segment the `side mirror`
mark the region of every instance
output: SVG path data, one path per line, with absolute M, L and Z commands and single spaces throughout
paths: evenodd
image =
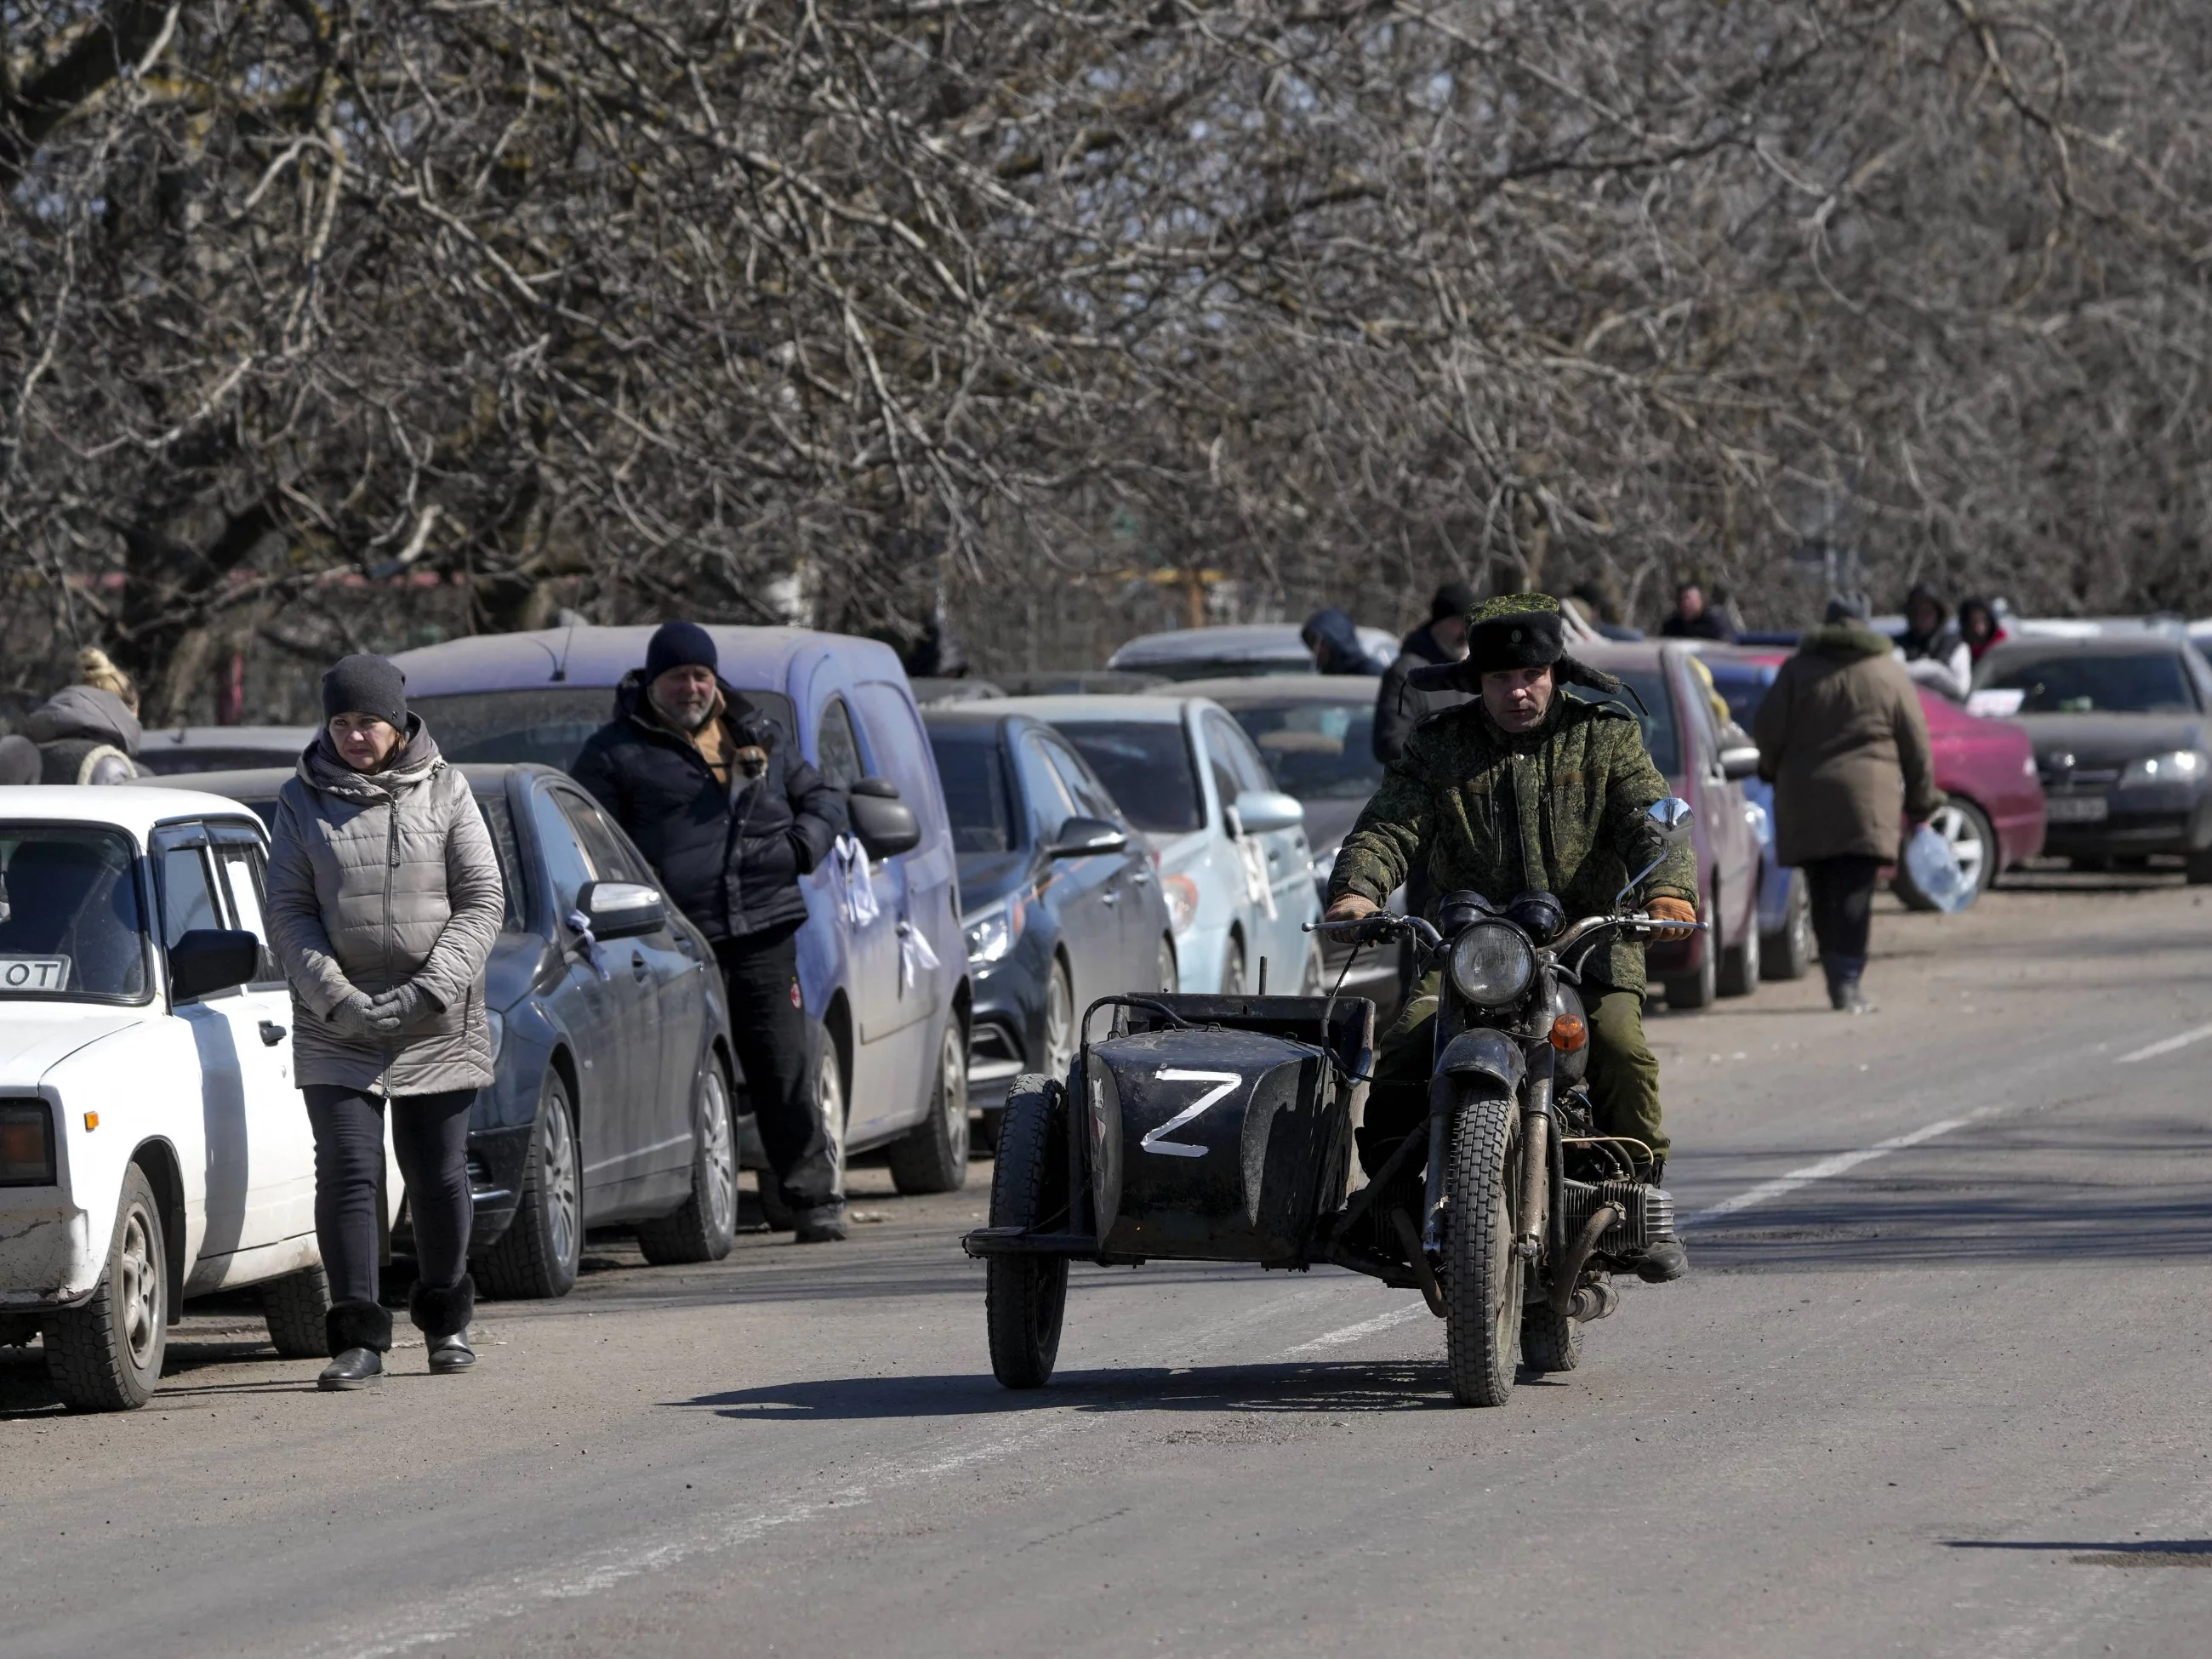
M 173 1002 L 182 1002 L 252 981 L 258 963 L 262 944 L 254 933 L 240 930 L 195 929 L 185 932 L 167 952 Z
M 1759 764 L 1759 752 L 1755 745 L 1726 746 L 1720 751 L 1719 761 L 1724 779 L 1730 781 L 1739 781 L 1757 775 Z
M 1671 842 L 1680 839 L 1688 834 L 1694 815 L 1693 810 L 1686 801 L 1678 797 L 1668 796 L 1656 802 L 1647 811 L 1646 818 L 1658 833 Z
M 921 831 L 912 808 L 902 800 L 896 787 L 884 779 L 863 776 L 848 789 L 848 811 L 851 830 L 872 860 L 881 860 L 909 852 L 921 844 Z
M 1238 794 L 1232 808 L 1243 834 L 1264 834 L 1299 828 L 1304 824 L 1304 808 L 1294 797 L 1279 792 L 1246 790 Z
M 1054 840 L 1046 849 L 1046 856 L 1052 860 L 1121 853 L 1127 848 L 1127 834 L 1119 826 L 1102 819 L 1079 816 L 1066 819 Z
M 665 927 L 668 919 L 665 901 L 659 889 L 641 884 L 602 880 L 585 884 L 577 895 L 576 908 L 587 923 L 594 938 L 601 942 L 653 933 Z

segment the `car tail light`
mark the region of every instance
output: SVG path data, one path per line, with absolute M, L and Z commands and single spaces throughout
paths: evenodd
M 46 1186 L 56 1184 L 57 1174 L 52 1114 L 45 1100 L 0 1101 L 0 1186 Z

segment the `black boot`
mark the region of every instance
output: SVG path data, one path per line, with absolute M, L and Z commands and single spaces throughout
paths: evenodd
M 476 1356 L 467 1342 L 464 1333 L 428 1338 L 428 1369 L 433 1375 L 452 1374 L 467 1370 L 476 1363 Z
M 841 1200 L 799 1211 L 796 1217 L 795 1242 L 801 1244 L 844 1241 L 849 1235 L 849 1226 L 846 1206 Z
M 473 1318 L 475 1292 L 472 1278 L 465 1272 L 457 1285 L 447 1290 L 430 1289 L 418 1281 L 410 1296 L 410 1316 L 413 1323 L 430 1339 L 458 1335 L 464 1338 Z
M 381 1353 L 391 1347 L 391 1313 L 373 1301 L 345 1301 L 334 1304 L 325 1315 L 326 1343 L 333 1362 L 319 1375 L 318 1388 L 327 1390 L 350 1390 L 365 1387 L 382 1374 Z
M 1658 1284 L 1674 1281 L 1685 1277 L 1690 1270 L 1686 1250 L 1678 1239 L 1669 1237 L 1659 1240 L 1646 1248 L 1634 1265 L 1637 1276 L 1645 1283 Z

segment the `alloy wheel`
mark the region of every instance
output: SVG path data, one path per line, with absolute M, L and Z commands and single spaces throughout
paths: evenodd
M 733 1230 L 738 1201 L 736 1163 L 727 1092 L 718 1065 L 709 1063 L 705 1076 L 702 1126 L 709 1223 L 717 1237 Z
M 970 1128 L 965 1044 L 957 1019 L 949 1022 L 940 1051 L 940 1078 L 939 1090 L 942 1101 L 952 1164 L 957 1167 L 966 1163 L 969 1152 Z
M 135 1204 L 127 1215 L 116 1266 L 116 1288 L 120 1304 L 119 1322 L 134 1366 L 145 1369 L 161 1334 L 160 1272 L 157 1255 L 149 1237 L 153 1218 Z
M 1929 821 L 1929 827 L 1949 846 L 1971 890 L 1978 890 L 1984 884 L 1984 874 L 1990 854 L 1978 823 L 1954 803 L 1939 807 Z
M 578 1261 L 580 1253 L 580 1184 L 575 1138 L 565 1104 L 556 1098 L 549 1102 L 543 1125 L 542 1169 L 549 1232 L 556 1259 L 565 1265 Z
M 1043 1074 L 1054 1079 L 1066 1079 L 1075 1052 L 1073 997 L 1065 967 L 1056 963 L 1048 980 L 1044 1015 Z

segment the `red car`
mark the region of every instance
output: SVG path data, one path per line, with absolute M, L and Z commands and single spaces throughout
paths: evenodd
M 2028 733 L 2014 720 L 1971 716 L 1959 705 L 1927 688 L 1918 688 L 1929 732 L 1936 782 L 1949 799 L 1930 823 L 1951 842 L 1963 869 L 1984 891 L 2000 874 L 2041 854 L 2045 837 L 2045 803 Z M 1701 652 L 1738 722 L 1748 730 L 1759 700 L 1788 653 L 1769 650 L 1711 647 Z M 1894 883 L 1900 899 L 1913 908 L 1931 908 L 1900 870 Z

